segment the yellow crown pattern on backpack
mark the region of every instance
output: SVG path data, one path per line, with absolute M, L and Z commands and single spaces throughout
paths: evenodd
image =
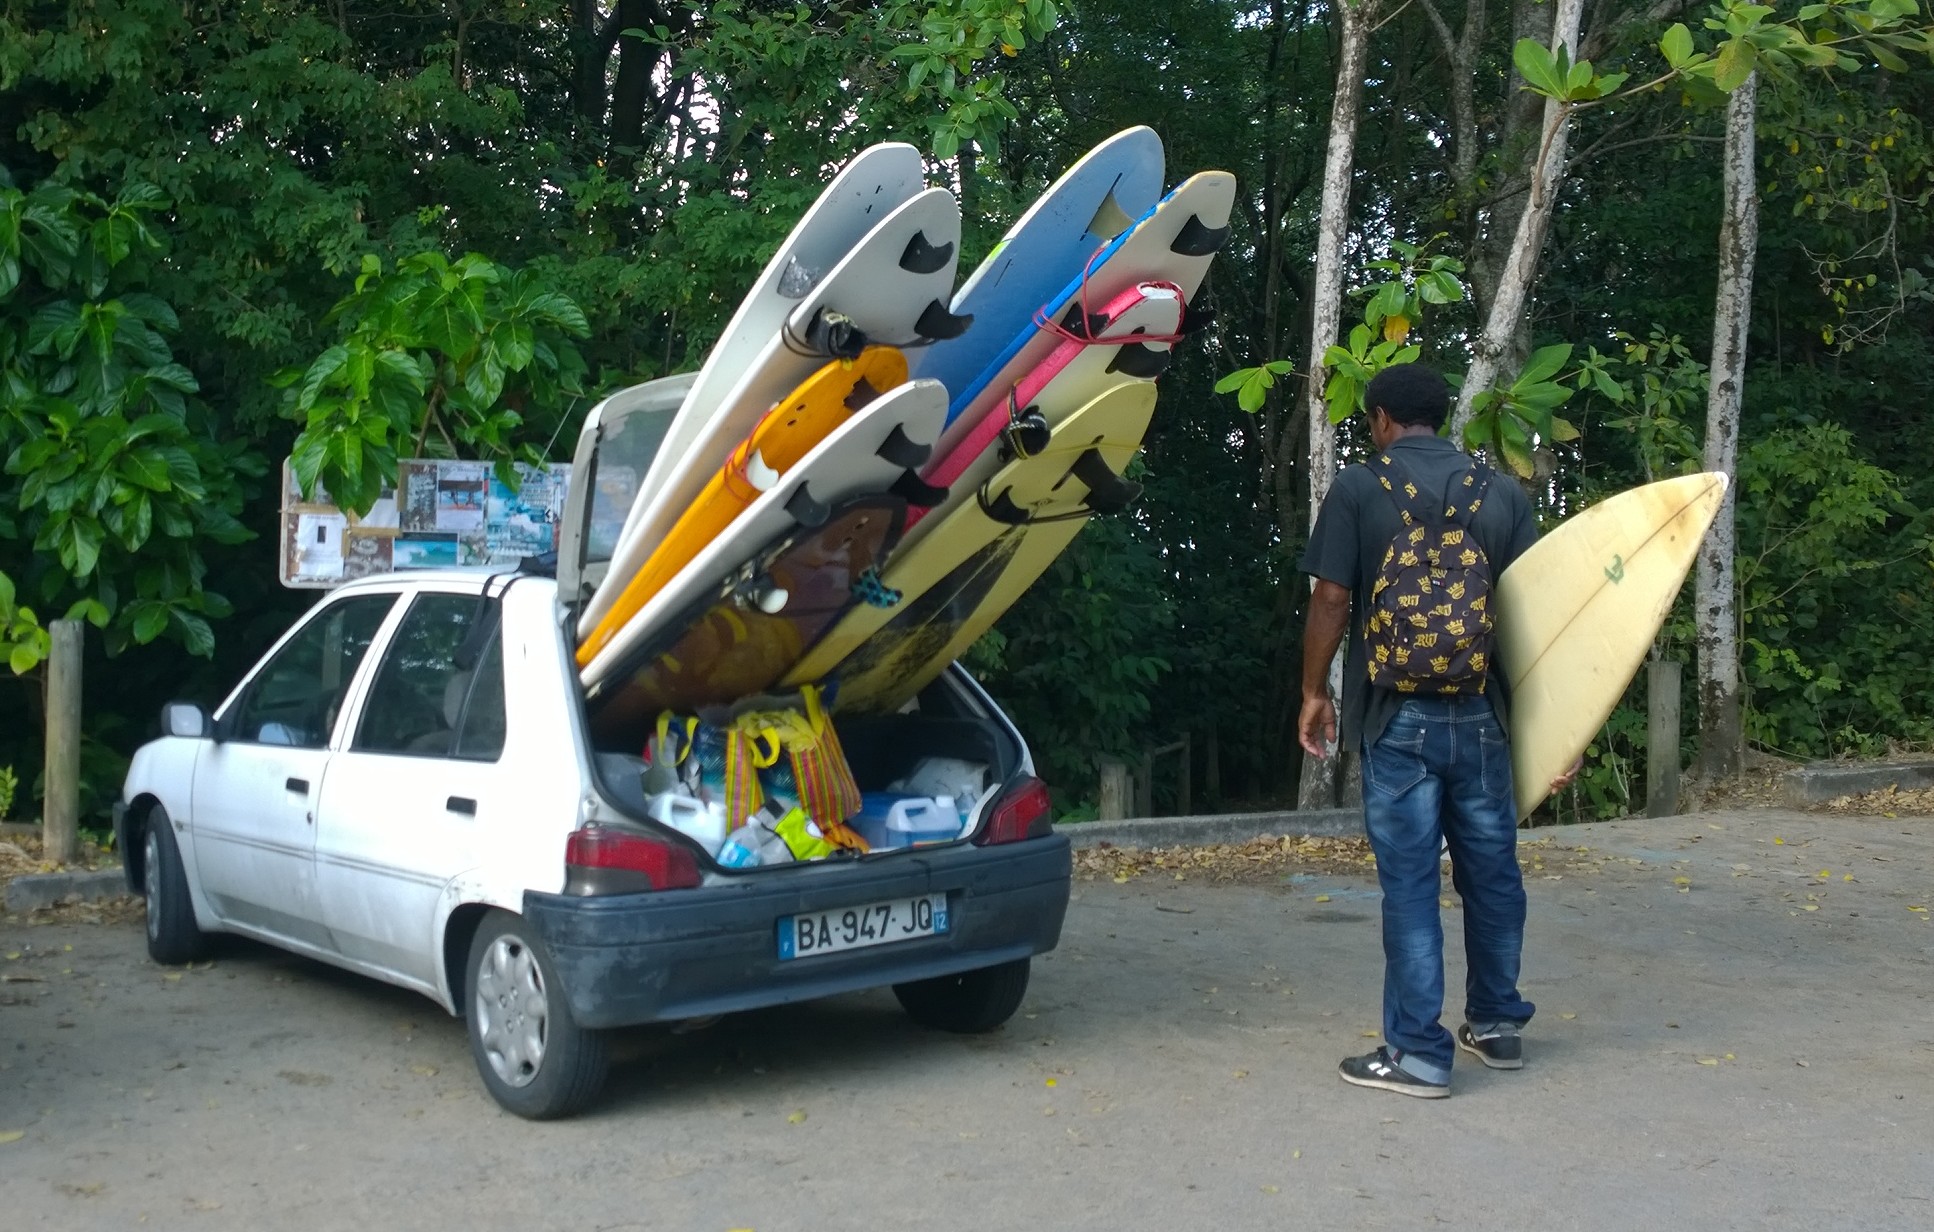
M 1492 582 L 1488 559 L 1467 528 L 1481 507 L 1491 472 L 1477 463 L 1452 487 L 1453 497 L 1440 518 L 1431 517 L 1419 490 L 1386 452 L 1375 459 L 1371 469 L 1395 504 L 1405 527 L 1391 540 L 1372 588 L 1367 630 L 1368 674 L 1373 684 L 1402 693 L 1467 694 L 1484 692 L 1493 625 L 1488 603 Z

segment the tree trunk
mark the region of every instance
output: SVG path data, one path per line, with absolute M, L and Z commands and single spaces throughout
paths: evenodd
M 1311 342 L 1303 400 L 1309 435 L 1309 524 L 1311 528 L 1337 468 L 1335 434 L 1323 393 L 1328 374 L 1322 358 L 1340 334 L 1343 300 L 1343 256 L 1349 216 L 1349 199 L 1369 37 L 1380 0 L 1334 0 L 1341 31 L 1341 44 L 1323 179 L 1313 288 Z M 1339 756 L 1326 759 L 1305 758 L 1299 788 L 1299 808 L 1327 808 L 1336 805 Z M 1330 668 L 1330 684 L 1333 696 L 1342 688 L 1342 650 Z
M 1452 438 L 1461 440 L 1462 431 L 1472 418 L 1472 400 L 1495 383 L 1508 349 L 1512 347 L 1526 311 L 1529 292 L 1565 173 L 1571 107 L 1554 99 L 1546 99 L 1539 145 L 1533 154 L 1531 186 L 1481 334 L 1474 344 L 1472 361 L 1465 375 L 1452 422 Z M 1554 51 L 1562 44 L 1574 62 L 1584 0 L 1558 0 L 1551 45 Z
M 1728 104 L 1724 172 L 1724 211 L 1719 240 L 1719 265 L 1704 458 L 1704 468 L 1735 478 L 1740 416 L 1757 239 L 1757 202 L 1755 141 L 1757 74 L 1752 74 L 1733 94 Z M 1698 557 L 1695 598 L 1697 627 L 1700 746 L 1698 777 L 1708 785 L 1738 773 L 1743 756 L 1735 558 L 1735 484 L 1729 484 L 1724 501 Z

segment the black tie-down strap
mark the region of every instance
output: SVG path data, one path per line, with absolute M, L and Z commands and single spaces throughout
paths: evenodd
M 857 359 L 870 341 L 867 335 L 851 318 L 829 308 L 822 307 L 813 314 L 803 331 L 786 330 L 786 343 L 796 353 L 816 357 L 851 360 Z
M 1068 472 L 1087 486 L 1088 492 L 1080 509 L 1058 514 L 1036 515 L 1022 508 L 1012 500 L 1010 488 L 990 497 L 987 485 L 983 485 L 978 495 L 980 508 L 990 519 L 1012 526 L 1033 525 L 1117 514 L 1131 506 L 1142 494 L 1143 486 L 1116 474 L 1107 464 L 1098 449 L 1084 450 Z

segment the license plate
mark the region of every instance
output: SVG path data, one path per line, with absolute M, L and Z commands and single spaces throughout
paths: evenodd
M 778 956 L 783 961 L 943 934 L 949 929 L 946 894 L 936 893 L 872 904 L 779 918 L 778 925 Z

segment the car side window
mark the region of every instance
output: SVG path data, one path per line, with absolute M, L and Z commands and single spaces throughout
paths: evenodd
M 496 761 L 503 752 L 506 730 L 506 711 L 504 691 L 503 660 L 500 634 L 493 634 L 484 655 L 479 660 L 464 708 L 454 755 L 465 760 Z
M 396 600 L 393 594 L 359 596 L 337 601 L 309 621 L 263 666 L 235 710 L 232 740 L 306 748 L 324 748 L 356 670 Z
M 379 665 L 353 746 L 356 751 L 438 757 L 462 756 L 494 758 L 501 751 L 503 720 L 502 662 L 494 632 L 486 650 L 468 669 L 458 666 L 457 652 L 489 609 L 473 595 L 427 594 L 416 597 Z M 492 723 L 487 713 L 495 706 L 496 748 L 485 751 Z M 459 751 L 459 733 L 466 735 L 466 749 Z

